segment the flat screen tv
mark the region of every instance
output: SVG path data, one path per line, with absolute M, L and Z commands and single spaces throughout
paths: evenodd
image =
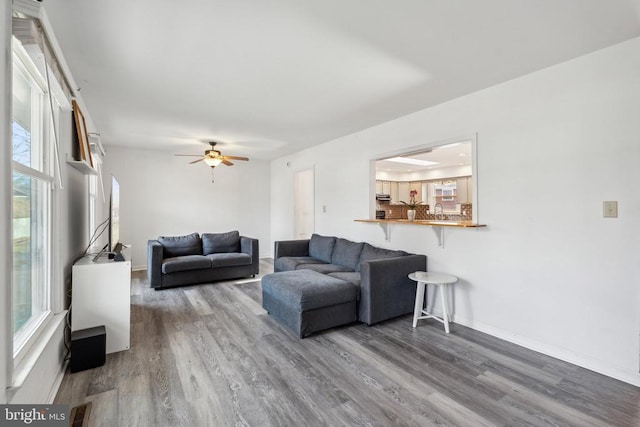
M 124 257 L 121 253 L 123 246 L 120 242 L 120 195 L 119 184 L 116 178 L 112 176 L 111 179 L 111 189 L 109 201 L 109 211 L 107 231 L 108 231 L 108 240 L 102 249 L 93 259 L 95 263 L 98 259 L 106 253 L 110 259 L 114 259 L 116 261 L 124 261 Z
M 119 253 L 121 249 L 119 227 L 120 229 L 120 215 L 119 184 L 116 178 L 112 176 L 111 184 L 110 203 L 109 224 L 108 233 L 109 231 L 108 242 L 108 251 L 111 252 Z

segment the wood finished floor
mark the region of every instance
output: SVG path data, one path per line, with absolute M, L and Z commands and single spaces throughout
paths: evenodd
M 640 426 L 640 389 L 455 324 L 447 336 L 440 323 L 423 320 L 414 331 L 410 314 L 372 327 L 357 324 L 328 331 L 300 340 L 283 328 L 262 310 L 260 281 L 232 281 L 158 291 L 150 289 L 143 272 L 133 272 L 131 350 L 108 355 L 105 366 L 73 374 L 66 372 L 55 402 L 73 406 L 92 401 L 90 426 L 513 426 Z M 273 271 L 271 263 L 262 261 L 261 272 Z

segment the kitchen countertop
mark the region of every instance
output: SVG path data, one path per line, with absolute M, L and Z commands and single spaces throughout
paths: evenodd
M 406 224 L 428 226 L 460 227 L 469 228 L 486 227 L 486 224 L 478 224 L 471 221 L 442 220 L 418 220 L 410 221 L 407 219 L 356 219 L 355 222 L 362 222 L 386 224 L 391 224 L 395 223 L 400 224 Z

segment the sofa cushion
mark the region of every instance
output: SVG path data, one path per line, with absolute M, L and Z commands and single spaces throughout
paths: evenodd
M 242 253 L 218 253 L 206 255 L 206 257 L 210 260 L 212 268 L 226 267 L 246 265 L 250 265 L 252 263 L 252 259 L 250 255 Z
M 341 266 L 346 267 L 352 271 L 356 269 L 359 263 L 362 250 L 364 244 L 350 241 L 342 238 L 335 239 L 336 240 L 332 255 L 332 263 Z
M 325 263 L 315 258 L 311 257 L 279 257 L 274 262 L 274 271 L 286 271 L 295 270 L 299 265 L 306 264 L 325 264 Z
M 367 243 L 365 243 L 360 257 L 360 261 L 357 266 L 356 271 L 359 272 L 360 270 L 360 264 L 363 262 L 381 259 L 391 258 L 405 256 L 408 254 L 406 252 L 399 250 L 391 250 L 380 248 L 375 247 Z
M 202 255 L 202 250 L 201 239 L 197 232 L 183 236 L 160 236 L 157 240 L 163 245 L 163 258 L 169 258 L 190 255 Z
M 310 270 L 325 274 L 336 272 L 349 272 L 354 270 L 334 264 L 329 264 L 323 263 L 321 264 L 302 264 L 297 266 L 295 270 Z
M 187 255 L 183 256 L 168 258 L 163 260 L 162 265 L 162 273 L 169 274 L 182 271 L 186 271 L 200 269 L 206 269 L 211 267 L 211 262 L 207 257 L 200 255 Z
M 332 254 L 334 247 L 336 239 L 335 237 L 329 237 L 313 234 L 310 240 L 309 245 L 309 255 L 312 257 L 320 260 L 327 263 L 331 263 L 332 259 Z
M 220 233 L 202 233 L 202 254 L 207 255 L 217 253 L 223 253 L 240 252 L 240 238 L 239 231 L 230 231 L 232 232 Z
M 361 283 L 361 274 L 358 272 L 334 272 L 327 274 L 332 277 L 333 277 L 350 282 L 359 288 Z
M 291 307 L 300 312 L 321 308 L 357 300 L 357 288 L 351 283 L 309 270 L 296 270 L 265 275 L 262 279 L 262 290 L 286 306 Z

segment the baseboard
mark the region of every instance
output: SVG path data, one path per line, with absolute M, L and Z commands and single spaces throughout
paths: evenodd
M 62 382 L 69 362 L 66 360 L 56 378 L 49 395 L 46 401 L 49 404 L 53 404 Z
M 640 387 L 640 373 L 622 370 L 597 360 L 569 351 L 565 349 L 556 347 L 493 327 L 458 316 L 455 316 L 455 323 L 459 324 L 518 345 L 543 354 L 581 367 L 621 381 Z

